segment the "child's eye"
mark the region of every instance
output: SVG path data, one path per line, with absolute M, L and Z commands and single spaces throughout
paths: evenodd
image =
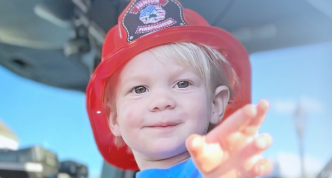
M 131 92 L 135 92 L 137 94 L 141 94 L 146 92 L 147 90 L 147 88 L 143 86 L 136 86 L 138 87 L 134 87 L 131 91 Z
M 176 84 L 178 88 L 187 88 L 190 84 L 190 82 L 186 81 L 181 81 Z

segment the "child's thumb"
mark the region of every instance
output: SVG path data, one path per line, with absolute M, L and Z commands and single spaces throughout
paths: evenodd
M 212 171 L 222 163 L 223 157 L 223 152 L 219 144 L 217 143 L 206 143 L 206 139 L 205 136 L 193 135 L 186 140 L 186 146 L 192 158 L 192 159 L 196 166 L 199 171 L 204 174 L 206 173 L 210 173 Z

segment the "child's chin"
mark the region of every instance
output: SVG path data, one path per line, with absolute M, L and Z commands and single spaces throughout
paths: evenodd
M 163 140 L 165 141 L 156 141 L 150 144 L 146 147 L 147 154 L 148 154 L 159 159 L 164 159 L 175 156 L 182 153 L 186 151 L 185 142 L 175 142 L 169 141 Z

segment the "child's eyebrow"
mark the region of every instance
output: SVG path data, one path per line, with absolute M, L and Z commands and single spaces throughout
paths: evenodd
M 130 82 L 140 82 L 148 80 L 148 76 L 144 75 L 135 75 L 133 76 L 129 76 L 127 77 L 123 80 L 120 79 L 120 83 L 122 84 L 126 84 Z
M 150 80 L 151 74 L 146 73 L 145 75 L 144 72 L 137 75 L 132 75 L 125 77 L 127 78 L 121 79 L 120 78 L 120 83 L 123 85 L 125 85 L 129 83 L 130 82 L 144 82 Z M 185 68 L 180 68 L 182 69 L 176 69 L 168 71 L 168 74 L 170 79 L 179 77 L 183 75 L 185 75 L 189 77 L 199 77 L 198 74 L 197 74 L 194 72 Z

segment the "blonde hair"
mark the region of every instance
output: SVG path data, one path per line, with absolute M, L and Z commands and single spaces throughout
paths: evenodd
M 206 45 L 201 44 L 197 44 L 186 42 L 179 42 L 159 46 L 149 49 L 159 60 L 166 61 L 171 58 L 176 60 L 180 65 L 184 65 L 186 67 L 190 67 L 200 75 L 204 81 L 207 88 L 212 92 L 214 92 L 215 88 L 221 85 L 224 85 L 228 87 L 230 91 L 230 103 L 235 94 L 233 88 L 237 83 L 237 79 L 236 75 L 231 66 L 224 56 L 217 50 L 210 47 Z M 103 104 L 106 115 L 109 117 L 111 110 L 116 112 L 115 97 L 115 90 L 117 82 L 121 69 L 118 69 L 113 75 L 107 78 L 104 91 Z M 125 144 L 122 138 L 115 137 L 114 141 L 117 146 L 121 146 L 125 145 Z M 116 119 L 116 113 L 114 113 Z

